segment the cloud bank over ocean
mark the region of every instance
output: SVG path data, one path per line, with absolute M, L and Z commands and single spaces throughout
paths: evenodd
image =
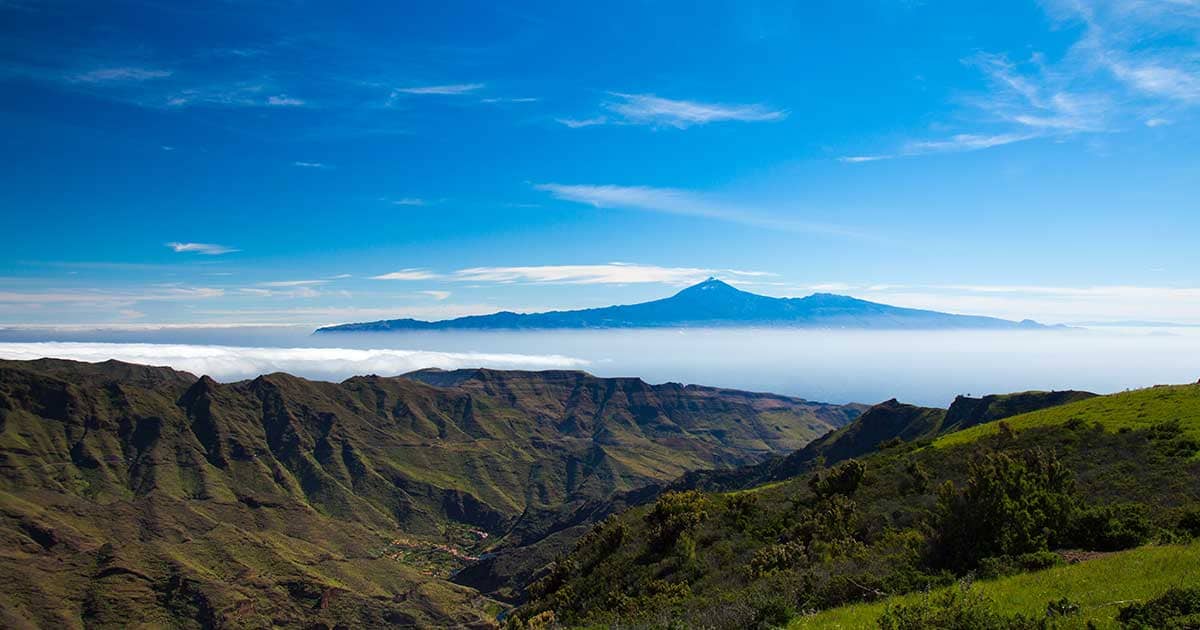
M 396 349 L 367 349 L 298 347 L 288 348 L 244 347 L 178 344 L 45 342 L 29 343 L 0 343 L 0 358 L 26 360 L 48 357 L 93 362 L 114 359 L 132 363 L 165 366 L 199 375 L 206 374 L 220 381 L 240 380 L 274 372 L 285 372 L 319 380 L 339 381 L 354 375 L 368 374 L 395 375 L 423 368 L 453 369 L 471 367 L 488 367 L 502 369 L 581 369 L 589 363 L 585 360 L 559 355 L 538 355 L 503 353 L 451 352 Z

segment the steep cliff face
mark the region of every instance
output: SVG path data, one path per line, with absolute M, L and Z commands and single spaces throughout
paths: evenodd
M 443 578 L 515 531 L 553 532 L 560 510 L 674 478 L 686 470 L 748 464 L 794 448 L 858 416 L 859 407 L 822 405 L 785 397 L 680 385 L 651 386 L 637 379 L 602 379 L 576 372 L 523 373 L 507 372 L 423 373 L 410 378 L 355 377 L 337 385 L 275 374 L 229 385 L 171 370 L 118 363 L 88 364 L 49 360 L 0 363 L 0 536 L 7 553 L 0 562 L 13 582 L 0 607 L 47 625 L 162 623 L 285 625 L 322 621 L 364 624 L 444 622 L 486 624 L 496 604 Z

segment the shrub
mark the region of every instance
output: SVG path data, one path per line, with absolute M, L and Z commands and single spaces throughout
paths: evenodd
M 693 529 L 707 518 L 710 505 L 709 500 L 699 491 L 692 490 L 683 492 L 668 492 L 659 497 L 653 508 L 645 517 L 645 521 L 649 527 L 650 546 L 657 552 L 672 548 L 681 535 Z
M 1143 504 L 1127 503 L 1091 507 L 1079 511 L 1074 518 L 1072 524 L 1071 543 L 1082 548 L 1103 551 L 1114 551 L 1138 546 L 1148 541 L 1154 533 L 1154 527 L 1151 521 L 1149 508 Z
M 1124 628 L 1140 630 L 1161 629 L 1176 629 L 1181 630 L 1200 627 L 1200 587 L 1171 588 L 1161 596 L 1144 603 L 1135 603 L 1121 608 L 1118 614 L 1118 620 Z
M 1193 508 L 1183 512 L 1179 519 L 1177 526 L 1178 530 L 1187 535 L 1194 538 L 1200 537 L 1200 508 Z
M 589 568 L 603 560 L 620 547 L 628 535 L 628 527 L 614 515 L 610 515 L 596 525 L 585 535 L 576 542 L 574 549 L 577 554 L 588 558 L 585 568 Z
M 751 493 L 741 493 L 727 496 L 725 500 L 725 517 L 728 523 L 740 530 L 745 530 L 758 510 L 758 496 Z
M 796 613 L 791 604 L 781 597 L 771 597 L 757 606 L 753 627 L 765 629 L 786 627 L 791 619 Z
M 832 543 L 853 538 L 859 522 L 856 503 L 844 496 L 834 495 L 801 512 L 795 524 L 791 526 L 787 534 L 788 538 L 801 541 L 811 546 L 823 543 Z
M 757 578 L 777 570 L 790 568 L 803 558 L 805 553 L 805 545 L 799 541 L 791 541 L 791 542 L 766 546 L 757 550 L 751 558 L 747 571 L 750 578 Z
M 558 591 L 572 574 L 578 570 L 578 566 L 573 560 L 565 559 L 550 564 L 543 576 L 527 586 L 527 592 L 531 599 L 541 599 Z
M 854 494 L 865 475 L 866 466 L 857 460 L 851 459 L 830 470 L 814 474 L 809 480 L 809 486 L 818 498 L 826 498 L 836 495 L 850 496 Z
M 918 494 L 924 494 L 928 489 L 929 483 L 931 476 L 927 468 L 918 461 L 912 460 L 907 464 L 906 471 L 910 479 L 909 487 L 912 492 Z
M 880 630 L 924 630 L 935 628 L 942 630 L 1020 630 L 1040 628 L 1046 624 L 1020 616 L 1008 617 L 995 611 L 992 602 L 968 586 L 950 589 L 927 596 L 915 603 L 889 606 L 877 621 Z
M 987 454 L 970 463 L 964 488 L 958 489 L 949 481 L 941 488 L 931 544 L 931 563 L 958 571 L 975 568 L 983 557 L 1013 556 L 1046 550 L 1067 533 L 1075 507 L 1074 486 L 1068 469 L 1053 457 L 1035 448 L 1019 458 L 1000 452 Z
M 985 558 L 980 561 L 978 569 L 978 576 L 985 579 L 989 579 L 1049 568 L 1063 564 L 1062 557 L 1050 551 L 1040 551 L 1014 556 L 1008 556 Z
M 1049 619 L 1065 617 L 1078 616 L 1081 612 L 1081 606 L 1065 597 L 1059 600 L 1048 602 L 1046 609 L 1046 617 Z

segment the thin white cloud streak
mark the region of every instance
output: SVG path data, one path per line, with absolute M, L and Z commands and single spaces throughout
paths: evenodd
M 529 283 L 580 284 L 626 284 L 657 283 L 680 285 L 698 282 L 710 276 L 720 276 L 732 278 L 758 278 L 775 275 L 768 272 L 705 268 L 669 267 L 620 262 L 603 264 L 583 265 L 497 266 L 485 266 L 460 269 L 447 274 L 441 274 L 425 269 L 407 269 L 371 277 L 376 280 L 411 281 L 438 280 L 457 282 L 492 283 L 507 284 L 525 282 Z M 430 290 L 421 293 L 437 297 L 446 291 Z
M 306 101 L 296 98 L 290 97 L 284 94 L 270 96 L 267 100 L 267 105 L 273 106 L 294 107 L 302 106 L 306 105 Z
M 28 360 L 47 357 L 92 362 L 114 359 L 126 362 L 165 366 L 199 375 L 206 374 L 223 381 L 252 378 L 262 374 L 281 372 L 317 379 L 339 381 L 351 376 L 367 374 L 396 375 L 424 368 L 452 369 L 483 366 L 504 369 L 579 369 L 589 364 L 584 360 L 555 354 L 541 355 L 497 353 L 468 353 L 394 349 L 306 348 L 271 348 L 175 344 L 47 342 L 35 343 L 0 343 L 0 358 Z
M 420 198 L 403 198 L 392 201 L 393 205 L 404 206 L 423 206 L 427 205 L 425 200 Z
M 426 295 L 440 301 L 448 298 L 452 295 L 450 291 L 438 290 L 426 290 L 419 293 Z
M 495 98 L 486 98 L 480 99 L 481 103 L 491 104 L 504 103 L 531 103 L 540 101 L 540 99 L 535 97 L 520 97 L 512 98 L 499 97 Z
M 411 268 L 369 277 L 370 279 L 377 280 L 408 281 L 418 281 L 438 279 L 440 275 L 426 269 Z
M 477 91 L 485 87 L 484 83 L 468 83 L 464 84 L 457 84 L 426 86 L 419 86 L 395 89 L 394 92 L 398 93 L 414 95 L 462 95 Z
M 138 67 L 114 67 L 98 69 L 68 77 L 71 82 L 94 84 L 116 82 L 139 82 L 170 77 L 173 73 L 167 70 Z
M 772 109 L 761 104 L 737 104 L 733 105 L 669 99 L 650 94 L 609 93 L 618 100 L 604 104 L 605 109 L 619 116 L 625 123 L 678 128 L 683 129 L 695 125 L 703 125 L 718 122 L 773 122 L 783 120 L 788 116 L 786 111 Z
M 603 116 L 583 119 L 563 118 L 554 119 L 559 123 L 571 129 L 583 128 L 592 126 L 603 125 L 607 123 L 608 119 Z
M 853 238 L 874 239 L 869 235 L 836 225 L 807 222 L 783 218 L 721 202 L 689 191 L 641 186 L 543 183 L 534 185 L 534 189 L 549 193 L 556 198 L 601 208 L 621 208 L 714 219 L 779 231 L 822 234 Z
M 316 279 L 314 280 L 301 280 L 279 281 L 264 282 L 260 283 L 260 286 L 269 287 L 290 287 L 303 286 L 320 285 L 328 283 L 330 280 L 322 279 Z
M 317 162 L 295 161 L 292 165 L 303 168 L 322 169 L 330 168 L 329 166 L 323 163 Z
M 496 267 L 480 267 L 464 269 L 455 272 L 454 279 L 458 281 L 504 283 L 525 282 L 543 284 L 631 284 L 654 283 L 673 285 L 684 285 L 696 283 L 710 276 L 721 276 L 731 280 L 738 278 L 752 278 L 770 276 L 767 272 L 694 268 L 666 267 L 625 263 L 611 263 L 598 265 L 563 265 Z
M 164 245 L 179 253 L 197 253 L 205 255 L 221 255 L 241 251 L 235 248 L 223 245 L 210 243 L 182 242 L 169 242 Z
M 0 291 L 0 302 L 19 303 L 57 303 L 110 301 L 125 302 L 137 299 L 156 300 L 200 299 L 218 297 L 225 295 L 225 290 L 218 288 L 172 288 L 163 290 L 150 290 L 135 292 L 108 292 L 92 289 L 72 291 L 24 292 Z

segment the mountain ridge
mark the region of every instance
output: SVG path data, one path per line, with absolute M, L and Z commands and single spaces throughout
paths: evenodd
M 742 465 L 788 451 L 858 416 L 862 406 L 825 405 L 793 398 L 670 384 L 655 386 L 636 378 L 605 379 L 578 372 L 465 371 L 447 374 L 459 384 L 446 388 L 403 377 L 355 376 L 337 384 L 276 373 L 227 384 L 166 368 L 116 362 L 90 363 L 45 359 L 29 362 L 0 360 L 0 544 L 0 571 L 9 577 L 0 607 L 46 627 L 125 627 L 139 623 L 164 627 L 349 627 L 418 626 L 492 627 L 501 603 L 448 580 L 451 572 L 485 554 L 513 531 L 550 531 L 558 526 L 548 520 L 560 508 L 573 512 L 622 492 L 671 479 L 688 469 Z
M 710 278 L 665 298 L 639 303 L 586 309 L 525 313 L 508 311 L 433 321 L 406 318 L 334 325 L 318 328 L 313 334 L 437 330 L 601 329 L 628 328 L 754 326 L 796 328 L 886 329 L 916 330 L 929 329 L 972 329 L 995 330 L 1052 328 L 1031 320 L 1014 321 L 991 317 L 955 314 L 893 306 L 830 293 L 816 293 L 800 298 L 776 298 L 743 291 L 715 278 Z

